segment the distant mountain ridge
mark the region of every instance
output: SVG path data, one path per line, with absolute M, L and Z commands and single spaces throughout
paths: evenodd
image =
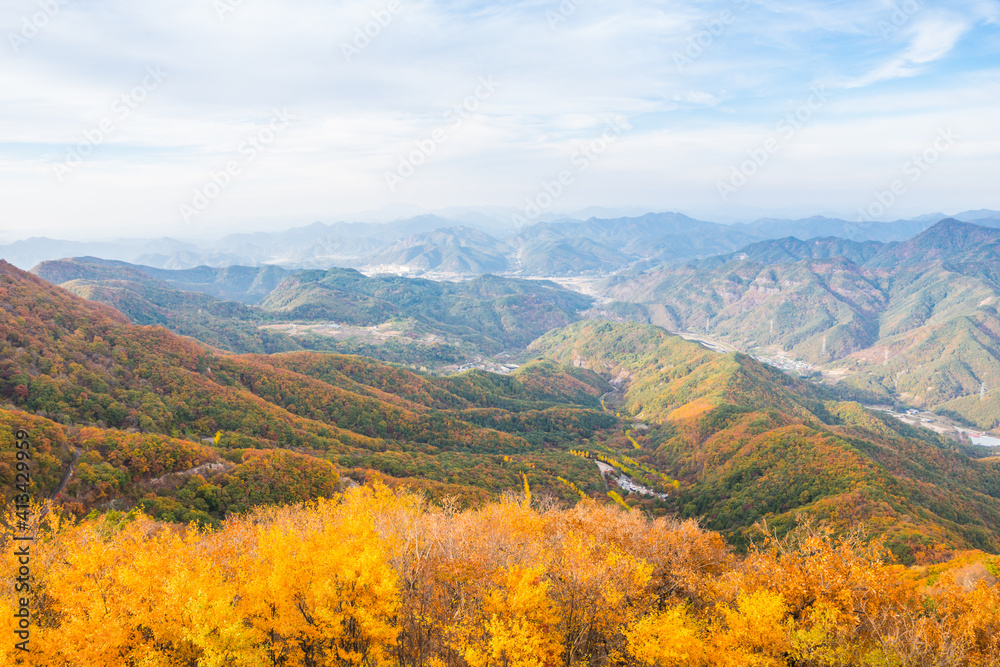
M 969 268 L 976 264 L 989 268 L 1000 260 L 1000 229 L 946 218 L 913 238 L 901 243 L 892 244 L 884 248 L 866 264 L 870 266 L 887 268 L 922 265 L 937 261 Z
M 507 254 L 511 251 L 505 245 L 483 232 L 463 226 L 447 228 L 441 228 L 422 234 L 412 235 L 380 249 L 378 253 L 367 259 L 368 266 L 403 268 L 421 271 L 433 271 L 464 274 L 504 273 L 508 268 Z
M 237 233 L 212 242 L 165 239 L 123 239 L 115 241 L 79 242 L 35 238 L 0 246 L 0 256 L 26 270 L 43 261 L 68 257 L 91 256 L 166 269 L 188 269 L 202 265 L 214 267 L 275 265 L 290 270 L 348 267 L 366 270 L 393 267 L 394 272 L 433 273 L 471 276 L 488 273 L 546 277 L 608 274 L 628 268 L 649 268 L 664 262 L 682 261 L 729 253 L 759 241 L 793 236 L 801 240 L 830 236 L 855 241 L 899 242 L 912 237 L 946 216 L 937 213 L 901 221 L 862 223 L 819 216 L 797 220 L 763 219 L 751 223 L 721 224 L 696 219 L 676 212 L 648 213 L 629 217 L 543 220 L 519 230 L 499 219 L 500 212 L 485 212 L 470 208 L 454 208 L 385 222 L 319 222 L 278 232 Z M 984 210 L 959 213 L 954 219 L 972 221 L 981 226 L 1000 227 L 1000 212 Z
M 159 281 L 175 289 L 203 293 L 220 299 L 240 302 L 247 305 L 254 305 L 275 289 L 291 272 L 276 266 L 251 267 L 235 266 L 217 268 L 204 266 L 183 270 L 172 270 L 133 264 L 116 260 L 108 260 L 92 257 L 84 257 L 43 262 L 33 272 L 55 284 L 60 284 L 75 280 L 102 281 L 110 280 Z
M 767 263 L 791 262 L 811 259 L 826 259 L 841 257 L 860 264 L 865 263 L 879 252 L 885 244 L 877 241 L 858 242 L 837 237 L 817 237 L 804 241 L 794 237 L 786 237 L 781 239 L 762 241 L 750 244 L 733 253 L 702 260 L 702 264 L 706 266 L 713 263 L 721 263 L 735 259 Z

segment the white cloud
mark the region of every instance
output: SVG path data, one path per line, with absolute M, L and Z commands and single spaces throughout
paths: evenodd
M 956 17 L 941 17 L 937 18 L 923 18 L 914 21 L 913 25 L 903 33 L 909 38 L 909 43 L 903 50 L 862 77 L 847 81 L 844 86 L 850 88 L 868 86 L 874 83 L 896 78 L 917 76 L 925 69 L 921 66 L 941 59 L 952 50 L 962 35 L 971 28 L 970 22 Z

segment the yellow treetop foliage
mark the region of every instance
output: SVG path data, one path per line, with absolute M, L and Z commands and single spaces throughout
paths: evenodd
M 567 486 L 577 494 L 583 500 L 588 500 L 589 496 L 580 489 L 575 483 L 560 476 L 557 476 L 557 480 Z
M 941 581 L 925 589 L 890 563 L 882 543 L 805 524 L 782 540 L 770 535 L 742 557 L 731 552 L 719 534 L 701 530 L 695 522 L 650 517 L 586 500 L 564 510 L 543 499 L 531 506 L 517 495 L 461 512 L 449 501 L 437 507 L 418 495 L 376 484 L 351 489 L 328 500 L 253 511 L 208 530 L 158 523 L 140 513 L 108 513 L 76 523 L 63 522 L 46 506 L 33 506 L 30 591 L 16 592 L 18 563 L 11 528 L 0 531 L 0 633 L 13 638 L 22 596 L 30 610 L 30 652 L 18 650 L 12 641 L 0 642 L 0 665 L 72 665 L 345 666 L 513 667 L 542 665 L 662 667 L 896 665 L 985 667 L 1000 664 L 1000 586 L 984 579 L 972 587 Z M 16 526 L 17 516 L 9 509 L 3 525 Z
M 607 496 L 611 498 L 614 502 L 626 510 L 631 510 L 631 508 L 624 500 L 620 494 L 617 491 L 611 490 L 607 492 Z

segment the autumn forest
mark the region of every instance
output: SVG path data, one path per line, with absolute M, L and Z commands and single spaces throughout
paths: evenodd
M 310 350 L 241 355 L 151 326 L 139 326 L 109 306 L 81 298 L 0 262 L 0 491 L 7 506 L 0 543 L 3 574 L 1 662 L 14 665 L 416 665 L 434 667 L 560 665 L 986 666 L 1000 664 L 1000 461 L 976 448 L 900 422 L 739 353 L 721 354 L 650 325 L 594 320 L 562 321 L 529 344 L 508 375 L 475 369 L 441 376 L 370 358 Z M 403 280 L 382 298 L 410 299 Z M 30 652 L 17 647 L 18 631 L 30 637 Z M 30 568 L 19 551 L 30 534 Z

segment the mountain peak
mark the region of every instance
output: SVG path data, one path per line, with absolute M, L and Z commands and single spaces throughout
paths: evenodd
M 971 230 L 978 229 L 988 229 L 972 222 L 962 221 L 953 217 L 947 217 L 940 220 L 936 223 L 932 225 L 925 231 L 929 231 L 937 228 L 944 229 L 967 229 Z
M 907 243 L 925 246 L 931 243 L 935 249 L 956 248 L 965 248 L 970 244 L 991 243 L 1000 240 L 1000 230 L 958 220 L 954 218 L 945 218 L 930 227 Z
M 953 218 L 946 218 L 928 228 L 913 238 L 901 243 L 888 245 L 871 261 L 870 266 L 893 267 L 926 263 L 941 260 L 963 264 L 971 262 L 993 261 L 1000 253 L 1000 230 L 957 220 Z

